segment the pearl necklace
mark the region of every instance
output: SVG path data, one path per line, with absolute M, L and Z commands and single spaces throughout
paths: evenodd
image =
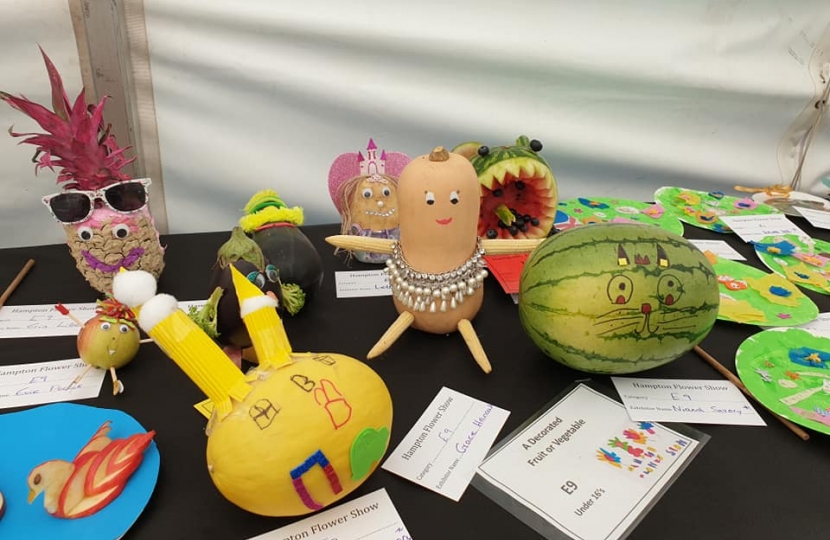
M 407 262 L 397 241 L 392 243 L 392 255 L 386 262 L 387 267 L 383 271 L 388 275 L 394 297 L 413 311 L 443 312 L 454 309 L 464 301 L 465 297 L 473 295 L 488 275 L 483 258 L 485 252 L 478 237 L 475 251 L 469 259 L 459 266 L 449 271 L 435 274 L 415 271 Z

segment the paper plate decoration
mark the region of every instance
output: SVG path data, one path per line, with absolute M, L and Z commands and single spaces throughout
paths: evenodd
M 471 323 L 481 307 L 483 296 L 483 283 L 488 274 L 484 259 L 485 254 L 530 252 L 541 240 L 498 239 L 482 240 L 477 233 L 481 201 L 476 171 L 467 159 L 437 146 L 431 153 L 414 158 L 399 176 L 400 239 L 396 241 L 340 235 L 326 238 L 327 242 L 341 249 L 370 251 L 391 254 L 385 270 L 390 279 L 394 306 L 400 315 L 366 356 L 371 359 L 383 353 L 410 327 L 435 334 L 461 333 L 474 359 L 485 373 L 491 372 L 491 365 Z
M 736 351 L 736 368 L 742 382 L 756 398 L 771 410 L 797 424 L 830 435 L 830 339 L 802 329 L 792 328 L 773 328 L 758 333 L 745 340 Z
M 0 538 L 82 538 L 94 540 L 110 540 L 121 537 L 132 526 L 146 506 L 155 488 L 160 464 L 159 453 L 155 443 L 148 439 L 153 436 L 134 419 L 122 411 L 65 403 L 58 403 L 0 416 L 0 430 L 4 435 L 0 451 L 0 479 L 7 506 L 6 514 L 0 521 Z M 137 443 L 133 451 L 145 446 L 138 464 L 134 455 L 132 460 L 120 461 L 113 468 L 128 463 L 135 467 L 128 478 L 116 477 L 112 486 L 102 485 L 101 499 L 108 503 L 89 516 L 67 519 L 50 515 L 44 507 L 44 493 L 30 505 L 27 500 L 30 488 L 29 483 L 34 480 L 30 473 L 41 464 L 50 460 L 63 460 L 70 463 L 76 457 L 76 465 L 83 469 L 93 466 L 108 466 L 108 456 L 87 454 L 87 458 L 77 456 L 95 433 L 107 422 L 110 430 L 106 437 L 97 439 L 87 450 L 100 450 L 107 446 L 105 439 L 131 440 Z M 85 486 L 78 485 L 56 508 L 65 509 L 69 500 L 79 500 L 77 493 Z M 123 490 L 112 497 L 112 488 L 121 486 Z M 41 482 L 48 481 L 48 475 L 41 475 Z M 60 467 L 67 469 L 68 463 Z
M 712 263 L 719 283 L 721 297 L 718 318 L 725 321 L 762 326 L 796 326 L 810 322 L 818 316 L 819 310 L 814 302 L 800 291 L 796 285 L 779 275 L 765 272 L 743 263 L 726 259 L 707 251 L 706 255 Z
M 820 197 L 806 193 L 794 191 L 787 191 L 783 192 L 759 192 L 752 195 L 752 199 L 758 202 L 771 206 L 788 215 L 798 217 L 803 217 L 795 208 L 804 208 L 825 211 L 830 211 L 830 201 Z
M 655 202 L 661 205 L 667 210 L 672 212 L 683 222 L 697 227 L 728 234 L 732 230 L 718 218 L 721 216 L 755 215 L 781 213 L 776 209 L 767 205 L 759 203 L 748 197 L 737 197 L 726 195 L 720 191 L 705 192 L 677 187 L 661 187 L 654 193 Z
M 342 154 L 335 159 L 330 167 L 328 179 L 329 194 L 341 217 L 341 233 L 377 238 L 398 239 L 398 209 L 397 178 L 410 159 L 406 154 L 382 150 L 378 156 L 378 147 L 371 138 L 366 149 L 366 157 L 362 152 Z M 354 253 L 355 259 L 367 263 L 383 263 L 388 259 L 388 255 L 360 251 Z
M 0 92 L 0 99 L 35 120 L 48 133 L 9 133 L 15 137 L 28 137 L 21 142 L 37 146 L 35 171 L 59 168 L 57 183 L 63 186 L 62 191 L 42 198 L 53 217 L 63 226 L 70 251 L 76 262 L 76 267 L 96 290 L 105 294 L 110 290 L 113 275 L 121 268 L 146 270 L 158 278 L 163 268 L 163 249 L 147 204 L 150 179 L 134 179 L 121 171 L 135 160 L 124 157 L 127 148 L 120 148 L 103 120 L 104 98 L 97 105 L 88 107 L 82 90 L 73 104 L 68 99 L 60 75 L 45 53 L 41 50 L 51 84 L 53 111 L 26 99 Z
M 796 235 L 786 235 L 765 237 L 760 241 L 753 243 L 757 255 L 766 266 L 776 273 L 804 288 L 824 294 L 830 294 L 830 243 L 821 240 L 809 238 L 800 238 Z
M 245 215 L 239 220 L 239 225 L 259 246 L 265 259 L 276 268 L 280 280 L 283 285 L 296 285 L 301 289 L 306 301 L 310 301 L 321 287 L 323 279 L 323 270 L 322 259 L 309 239 L 299 228 L 304 223 L 304 211 L 300 206 L 288 207 L 274 190 L 262 190 L 251 197 L 244 209 Z
M 514 145 L 489 147 L 477 142 L 462 143 L 451 151 L 467 157 L 473 165 L 481 186 L 481 200 L 478 235 L 490 239 L 544 239 L 552 229 L 557 209 L 557 185 L 549 164 L 539 153 L 542 149 L 542 142 L 521 135 Z
M 231 267 L 232 277 L 240 307 L 240 313 L 256 352 L 258 366 L 244 375 L 221 350 L 179 307 L 175 297 L 155 293 L 155 283 L 146 272 L 126 272 L 116 276 L 116 297 L 139 311 L 138 323 L 210 399 L 214 411 L 207 427 L 207 470 L 217 489 L 231 502 L 252 513 L 268 516 L 295 516 L 311 513 L 342 499 L 363 483 L 378 465 L 387 448 L 391 431 L 392 405 L 390 394 L 380 377 L 363 362 L 338 353 L 293 353 L 277 310 L 276 301 Z
M 638 201 L 615 198 L 589 197 L 581 197 L 560 202 L 559 209 L 582 224 L 589 224 L 606 222 L 619 223 L 638 223 L 655 225 L 669 232 L 682 236 L 684 231 L 682 222 L 671 212 L 667 212 L 660 204 L 651 204 Z
M 529 257 L 521 273 L 518 306 L 522 326 L 533 342 L 549 357 L 572 368 L 592 373 L 619 374 L 639 372 L 668 363 L 683 355 L 706 337 L 717 319 L 719 297 L 718 284 L 710 262 L 695 246 L 682 237 L 656 227 L 641 224 L 601 223 L 561 232 L 545 240 Z

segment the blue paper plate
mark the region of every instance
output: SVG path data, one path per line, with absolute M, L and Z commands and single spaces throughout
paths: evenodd
M 52 459 L 71 460 L 106 420 L 112 421 L 109 437 L 114 439 L 148 431 L 133 418 L 124 412 L 69 403 L 58 403 L 0 416 L 0 488 L 6 500 L 6 513 L 0 520 L 0 539 L 6 540 L 63 539 L 114 540 L 124 535 L 137 519 L 147 504 L 156 485 L 160 463 L 159 452 L 154 442 L 146 449 L 142 463 L 130 478 L 122 493 L 106 507 L 91 516 L 77 519 L 54 518 L 44 510 L 42 495 L 30 505 L 27 501 L 28 492 L 27 479 L 31 470 L 42 462 Z

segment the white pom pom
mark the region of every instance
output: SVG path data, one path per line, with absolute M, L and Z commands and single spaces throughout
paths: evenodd
M 276 308 L 278 304 L 277 300 L 267 295 L 256 296 L 243 301 L 240 311 L 240 316 L 244 318 L 247 315 L 263 308 Z
M 112 288 L 113 295 L 116 300 L 132 308 L 140 306 L 146 302 L 156 294 L 157 284 L 155 277 L 146 271 L 138 270 L 116 273 L 113 279 Z
M 179 309 L 178 302 L 173 296 L 166 294 L 159 294 L 146 301 L 141 308 L 138 317 L 138 321 L 139 325 L 144 331 L 149 333 L 155 326 Z

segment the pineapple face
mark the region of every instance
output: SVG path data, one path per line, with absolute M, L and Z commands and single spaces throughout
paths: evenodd
M 90 284 L 99 292 L 106 293 L 111 291 L 112 279 L 121 267 L 130 270 L 144 270 L 158 278 L 164 266 L 163 257 L 164 251 L 159 241 L 159 235 L 147 208 L 132 214 L 120 214 L 103 207 L 96 208 L 90 217 L 83 222 L 64 226 L 70 251 L 76 262 L 76 266 Z

